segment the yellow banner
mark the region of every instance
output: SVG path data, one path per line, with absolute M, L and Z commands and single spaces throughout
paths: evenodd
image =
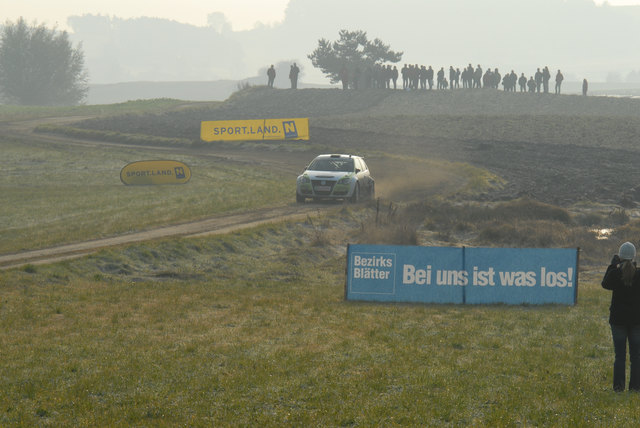
M 122 168 L 120 175 L 121 181 L 127 185 L 171 184 L 183 184 L 188 182 L 192 176 L 189 167 L 185 164 L 179 161 L 163 160 L 152 160 L 150 161 L 138 161 L 130 163 Z
M 309 140 L 309 131 L 308 118 L 293 118 L 291 119 L 271 119 L 249 120 L 209 121 L 203 121 L 201 124 L 201 139 L 208 142 L 215 141 L 268 140 Z

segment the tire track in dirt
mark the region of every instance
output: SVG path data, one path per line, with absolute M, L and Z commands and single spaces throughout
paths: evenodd
M 44 264 L 76 258 L 99 251 L 100 249 L 164 238 L 177 237 L 194 237 L 229 233 L 234 231 L 253 227 L 270 222 L 297 221 L 320 212 L 335 209 L 337 205 L 313 204 L 297 205 L 293 204 L 288 206 L 259 209 L 246 212 L 217 216 L 181 224 L 166 226 L 138 232 L 51 247 L 47 248 L 0 255 L 0 270 L 20 267 L 29 264 Z M 236 153 L 205 153 L 201 149 L 141 146 L 78 139 L 48 134 L 34 133 L 33 128 L 44 123 L 68 123 L 87 118 L 88 117 L 65 117 L 55 118 L 49 117 L 40 119 L 0 123 L 0 130 L 3 136 L 41 141 L 83 146 L 123 146 L 141 149 L 175 151 L 196 151 L 201 155 L 219 157 L 236 161 L 295 171 L 300 170 L 301 161 L 293 160 L 297 157 L 275 156 L 265 157 L 248 152 Z
M 19 267 L 29 264 L 43 264 L 76 258 L 93 253 L 106 248 L 159 239 L 181 237 L 197 237 L 220 234 L 224 234 L 243 229 L 258 226 L 266 223 L 288 221 L 299 221 L 329 207 L 314 205 L 304 206 L 288 206 L 256 210 L 243 213 L 218 216 L 182 224 L 167 226 L 144 231 L 47 248 L 4 255 L 0 255 L 0 269 L 6 269 Z

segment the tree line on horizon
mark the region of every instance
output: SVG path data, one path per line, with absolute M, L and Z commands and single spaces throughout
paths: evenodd
M 84 54 L 81 42 L 74 48 L 67 32 L 48 28 L 42 24 L 29 25 L 21 18 L 15 23 L 8 21 L 0 28 L 0 99 L 10 103 L 26 105 L 71 105 L 83 103 L 88 91 L 88 72 L 85 67 Z M 386 73 L 384 78 L 388 83 L 388 73 L 398 73 L 398 69 L 391 69 L 387 64 L 400 62 L 404 52 L 393 50 L 379 38 L 369 39 L 366 32 L 361 30 L 351 31 L 343 29 L 339 31 L 339 39 L 333 42 L 322 38 L 313 52 L 307 56 L 313 66 L 319 69 L 333 84 L 342 82 L 344 87 L 381 87 L 380 80 L 376 73 Z

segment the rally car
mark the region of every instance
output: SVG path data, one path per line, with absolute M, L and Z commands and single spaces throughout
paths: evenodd
M 375 199 L 375 183 L 363 158 L 359 156 L 344 154 L 323 154 L 318 156 L 308 165 L 303 173 L 297 178 L 296 199 L 298 203 L 304 203 L 308 197 L 315 200 L 326 199 L 342 199 L 357 202 L 363 197 Z

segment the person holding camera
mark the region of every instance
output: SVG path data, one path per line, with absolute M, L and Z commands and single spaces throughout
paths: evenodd
M 636 255 L 636 247 L 630 242 L 625 242 L 620 246 L 618 254 L 614 255 L 602 281 L 602 287 L 612 291 L 609 322 L 611 327 L 615 355 L 613 375 L 613 391 L 625 391 L 626 346 L 629 342 L 630 370 L 629 391 L 640 391 L 640 271 L 636 267 L 635 259 Z

